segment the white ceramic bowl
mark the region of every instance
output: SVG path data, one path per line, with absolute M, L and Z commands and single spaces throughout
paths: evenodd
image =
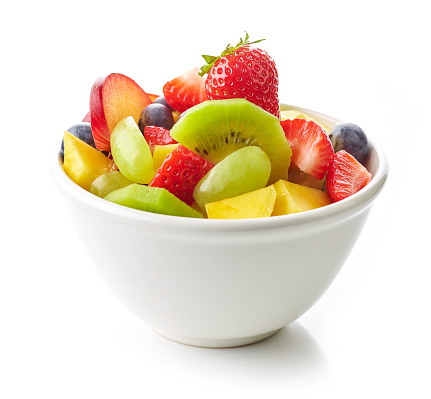
M 185 344 L 209 347 L 229 347 L 253 343 L 270 336 L 302 315 L 322 296 L 336 276 L 354 245 L 368 216 L 373 202 L 383 188 L 388 172 L 388 165 L 385 157 L 371 139 L 368 168 L 373 175 L 371 182 L 362 190 L 349 198 L 322 208 L 297 214 L 261 219 L 233 220 L 215 220 L 184 218 L 149 213 L 120 206 L 97 197 L 82 189 L 69 179 L 58 161 L 52 168 L 53 177 L 67 201 L 69 211 L 85 247 L 102 277 L 115 296 L 131 311 L 163 336 Z M 305 109 L 301 109 L 330 128 L 337 123 L 336 119 Z M 331 249 L 337 241 L 337 251 Z

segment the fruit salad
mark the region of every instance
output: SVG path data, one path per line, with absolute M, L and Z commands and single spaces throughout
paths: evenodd
M 367 185 L 372 177 L 366 166 L 369 151 L 367 137 L 361 128 L 353 123 L 339 123 L 331 130 L 308 115 L 296 110 L 280 110 L 278 94 L 279 80 L 275 63 L 266 51 L 258 46 L 259 41 L 250 42 L 247 34 L 236 46 L 228 45 L 219 56 L 203 56 L 206 63 L 201 69 L 195 67 L 161 85 L 160 95 L 150 94 L 129 77 L 117 72 L 96 80 L 91 89 L 89 111 L 83 120 L 65 131 L 60 151 L 64 171 L 77 185 L 97 196 L 120 205 L 144 211 L 182 217 L 228 219 L 273 217 L 307 211 L 332 204 L 353 195 Z

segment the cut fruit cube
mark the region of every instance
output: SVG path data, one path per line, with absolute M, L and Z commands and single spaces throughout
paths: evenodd
M 165 145 L 155 145 L 153 151 L 153 159 L 154 169 L 157 171 L 162 165 L 167 155 L 175 149 L 179 144 L 169 144 Z
M 334 157 L 334 161 L 329 170 L 327 175 L 326 186 L 328 194 L 332 201 L 336 202 L 349 197 L 362 189 L 370 182 L 372 175 L 354 156 L 344 150 L 341 150 L 336 153 Z
M 301 111 L 292 109 L 288 109 L 290 110 L 284 110 L 280 112 L 280 119 L 283 120 L 289 119 L 291 120 L 296 118 L 310 120 L 309 116 L 308 116 Z
M 236 219 L 257 218 L 270 217 L 272 213 L 277 194 L 275 189 L 272 185 L 234 197 L 206 204 L 206 210 L 209 219 Z
M 330 133 L 331 129 L 330 129 L 317 120 L 299 110 L 290 109 L 288 110 L 284 110 L 280 112 L 280 117 L 281 121 L 289 119 L 289 120 L 298 119 L 304 119 L 308 121 L 313 121 L 319 125 L 328 134 Z
M 111 192 L 116 190 L 127 186 L 133 183 L 133 182 L 122 175 L 120 171 L 113 171 L 104 174 L 95 179 L 92 184 L 89 191 L 94 194 L 102 198 L 109 194 Z
M 78 185 L 88 191 L 90 190 L 91 185 L 94 180 L 105 173 L 117 170 L 117 168 L 114 161 L 105 156 L 103 153 L 66 131 L 64 134 L 64 159 L 63 168 L 67 175 Z
M 145 185 L 136 184 L 132 184 L 128 186 L 114 191 L 103 198 L 109 201 L 128 207 L 144 211 L 174 216 L 202 218 L 202 214 L 192 208 L 165 189 L 157 187 L 149 187 Z
M 289 168 L 288 177 L 288 181 L 297 184 L 317 189 L 322 191 L 325 182 L 325 178 L 321 179 L 317 179 L 317 178 L 309 174 L 301 171 L 292 161 Z
M 331 204 L 331 201 L 327 193 L 322 191 L 283 180 L 280 180 L 274 184 L 277 195 L 274 206 L 272 216 L 276 216 L 296 213 L 314 209 Z

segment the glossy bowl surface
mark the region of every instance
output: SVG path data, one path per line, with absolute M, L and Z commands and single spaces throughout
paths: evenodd
M 59 159 L 51 169 L 56 184 L 65 197 L 71 217 L 86 249 L 101 276 L 112 292 L 128 309 L 165 337 L 186 344 L 209 347 L 229 347 L 248 344 L 264 339 L 303 315 L 322 296 L 338 273 L 358 238 L 374 201 L 384 186 L 388 173 L 388 164 L 384 155 L 371 139 L 368 169 L 373 175 L 371 182 L 359 192 L 347 199 L 312 211 L 263 219 L 229 220 L 215 220 L 184 218 L 149 213 L 128 208 L 109 202 L 91 194 L 72 182 L 64 172 Z M 293 108 L 301 110 L 331 129 L 339 120 L 307 109 L 283 105 L 282 109 Z M 337 242 L 337 251 L 332 250 L 332 242 Z

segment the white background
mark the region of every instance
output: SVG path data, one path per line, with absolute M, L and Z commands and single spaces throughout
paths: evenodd
M 430 219 L 430 121 L 431 63 L 429 58 L 431 31 L 426 1 L 333 1 L 238 2 L 219 0 L 215 2 L 131 1 L 93 3 L 89 1 L 60 2 L 56 1 L 18 2 L 1 8 L 0 113 L 1 211 L 0 292 L 0 398 L 171 398 L 178 395 L 194 398 L 429 398 L 431 369 Z M 119 71 L 137 81 L 146 91 L 160 93 L 164 82 L 202 63 L 201 54 L 217 54 L 230 42 L 235 44 L 246 29 L 253 39 L 267 38 L 260 45 L 272 55 L 279 69 L 281 100 L 359 124 L 386 151 L 390 165 L 390 179 L 375 204 L 355 249 L 330 289 L 308 313 L 265 342 L 240 348 L 217 350 L 189 347 L 164 339 L 118 304 L 100 280 L 81 246 L 61 197 L 52 183 L 48 165 L 54 163 L 64 129 L 81 120 L 87 111 L 91 85 L 100 76 Z

